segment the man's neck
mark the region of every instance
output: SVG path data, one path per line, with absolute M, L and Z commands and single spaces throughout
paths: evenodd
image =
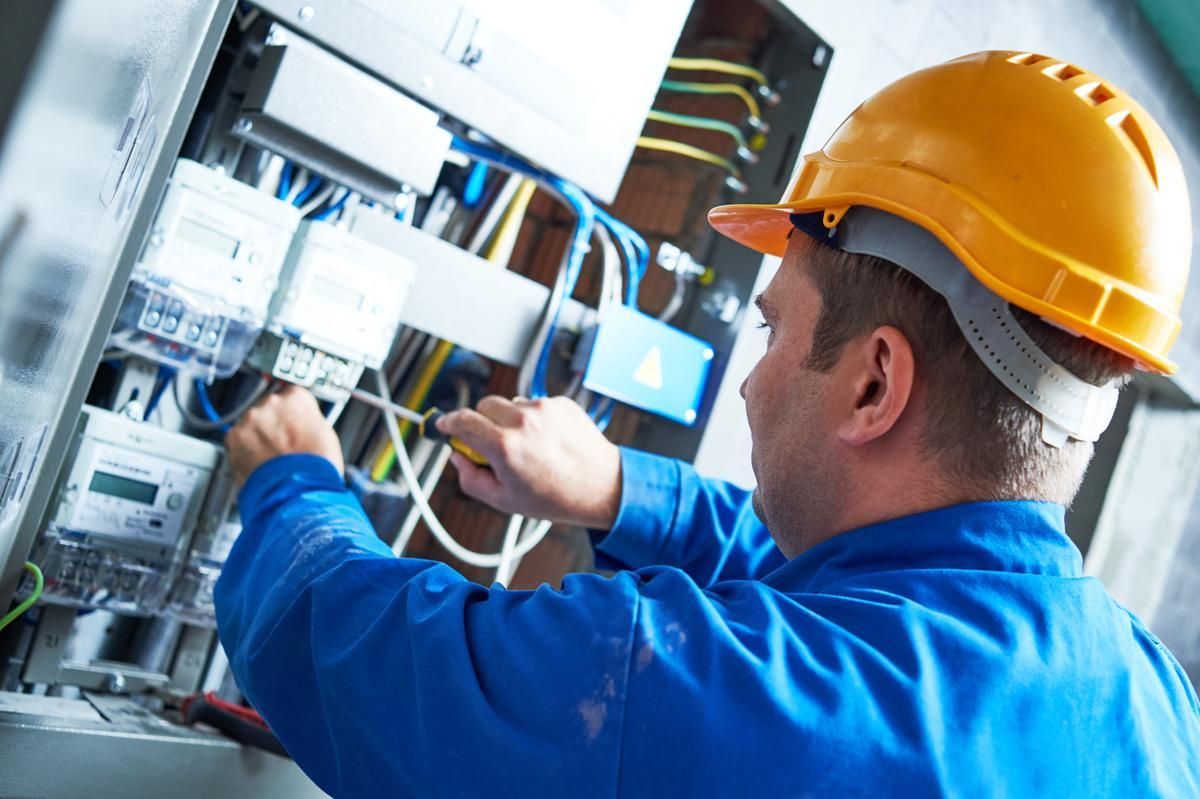
M 993 499 L 976 491 L 968 490 L 926 470 L 907 471 L 907 479 L 902 471 L 886 475 L 867 475 L 852 483 L 853 490 L 837 500 L 829 520 L 824 524 L 799 530 L 788 547 L 777 537 L 781 547 L 789 559 L 838 535 L 891 520 L 965 503 Z

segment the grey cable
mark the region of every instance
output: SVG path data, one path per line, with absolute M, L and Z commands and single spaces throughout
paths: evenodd
M 272 384 L 269 380 L 263 379 L 243 402 L 217 420 L 212 420 L 197 414 L 189 408 L 179 393 L 180 380 L 176 379 L 172 381 L 172 393 L 175 403 L 188 425 L 203 431 L 217 431 L 228 425 L 232 425 L 262 397 L 269 391 Z

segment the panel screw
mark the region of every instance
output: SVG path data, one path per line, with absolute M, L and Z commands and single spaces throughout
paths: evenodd
M 109 677 L 107 682 L 109 691 L 114 694 L 121 694 L 125 693 L 127 685 L 124 675 L 118 672 L 114 672 Z
M 240 118 L 237 122 L 235 128 L 237 132 L 245 134 L 250 132 L 253 128 L 253 124 L 251 120 L 247 118 Z
M 309 6 L 304 6 L 299 10 L 298 15 L 301 22 L 309 22 L 315 15 L 315 11 L 313 7 Z

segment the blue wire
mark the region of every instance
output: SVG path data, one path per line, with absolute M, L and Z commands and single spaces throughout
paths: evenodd
M 640 282 L 645 273 L 645 269 L 649 258 L 649 248 L 639 234 L 627 225 L 601 209 L 596 210 L 596 219 L 611 231 L 622 250 L 628 273 L 625 302 L 627 306 L 636 308 Z M 643 250 L 646 256 L 643 260 Z
M 585 193 L 577 187 L 554 177 L 550 184 L 563 195 L 576 211 L 577 219 L 568 260 L 566 278 L 562 294 L 562 301 L 570 297 L 578 280 L 589 246 L 595 221 L 595 207 Z M 547 375 L 553 347 L 553 332 L 556 327 L 562 305 L 561 301 L 556 307 L 550 321 L 550 333 L 547 337 L 534 372 L 532 389 L 533 399 L 547 396 Z
M 561 300 L 569 297 L 573 291 L 581 271 L 584 258 L 588 252 L 593 226 L 598 221 L 613 231 L 626 255 L 630 276 L 630 285 L 626 298 L 627 304 L 636 305 L 637 289 L 648 267 L 650 255 L 649 247 L 643 238 L 630 227 L 601 209 L 597 209 L 591 199 L 578 187 L 533 166 L 516 157 L 475 142 L 455 137 L 452 142 L 452 147 L 481 161 L 486 161 L 526 175 L 551 186 L 564 197 L 576 213 L 576 221 Z M 532 399 L 547 396 L 546 380 L 553 342 L 553 332 L 557 325 L 560 302 L 551 320 L 550 331 L 536 366 L 531 388 Z M 603 430 L 610 420 L 615 406 L 615 402 L 596 420 Z M 600 407 L 598 403 L 591 409 L 593 417 Z
M 350 194 L 350 190 L 346 190 L 337 201 L 325 209 L 311 216 L 313 220 L 324 220 L 335 214 L 343 208 Z
M 292 203 L 296 207 L 303 205 L 307 200 L 311 198 L 322 185 L 324 181 L 319 177 L 313 176 L 295 198 Z
M 154 386 L 152 390 L 145 409 L 142 421 L 149 420 L 151 415 L 157 407 L 166 389 L 175 377 L 177 370 L 164 364 L 159 366 Z
M 548 395 L 546 378 L 553 347 L 553 334 L 563 302 L 574 290 L 589 246 L 596 217 L 596 208 L 585 192 L 574 185 L 535 167 L 516 157 L 475 142 L 455 137 L 452 142 L 453 148 L 473 157 L 531 177 L 554 189 L 571 205 L 576 215 L 576 222 L 572 237 L 563 289 L 560 296 L 556 298 L 555 309 L 550 321 L 550 333 L 545 342 L 536 365 L 530 390 L 531 398 L 542 398 Z
M 212 403 L 207 391 L 207 386 L 205 382 L 202 378 L 194 378 L 194 389 L 200 403 L 202 410 L 209 421 L 216 422 L 220 420 L 220 415 Z M 224 424 L 220 427 L 223 433 L 228 433 L 231 428 L 228 424 Z
M 470 209 L 476 208 L 483 196 L 488 172 L 488 165 L 483 161 L 477 161 L 472 168 L 464 187 L 463 202 L 466 207 Z
M 290 161 L 285 161 L 281 173 L 279 185 L 277 191 L 277 199 L 284 200 L 290 192 L 293 172 L 294 167 Z
M 609 398 L 600 396 L 594 396 L 589 404 L 587 412 L 601 431 L 605 430 L 611 420 L 617 404 Z M 608 408 L 601 414 L 600 409 L 607 402 Z

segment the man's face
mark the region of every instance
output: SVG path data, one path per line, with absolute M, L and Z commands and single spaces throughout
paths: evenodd
M 758 484 L 753 497 L 755 511 L 788 557 L 797 554 L 808 530 L 820 531 L 836 506 L 840 467 L 834 458 L 834 439 L 826 395 L 831 376 L 808 368 L 805 363 L 811 348 L 813 332 L 821 301 L 804 264 L 810 244 L 798 233 L 792 239 L 779 270 L 758 301 L 769 334 L 767 350 L 741 387 L 752 437 L 752 464 Z

